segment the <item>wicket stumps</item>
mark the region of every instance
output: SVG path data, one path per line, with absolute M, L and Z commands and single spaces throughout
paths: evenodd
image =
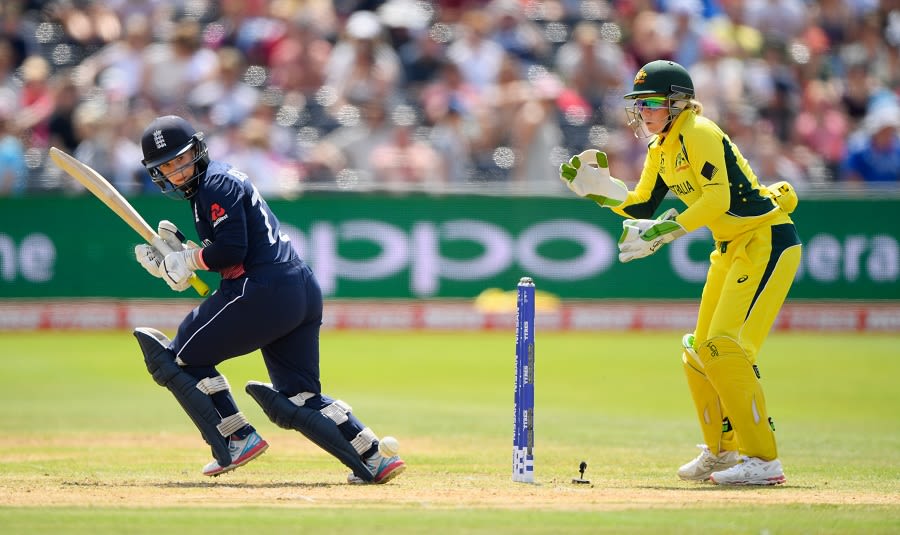
M 531 277 L 522 277 L 518 283 L 516 341 L 516 380 L 514 405 L 515 411 L 514 422 L 512 481 L 518 482 L 534 483 L 534 460 L 533 456 L 534 438 L 534 363 L 535 359 L 534 344 L 535 286 Z

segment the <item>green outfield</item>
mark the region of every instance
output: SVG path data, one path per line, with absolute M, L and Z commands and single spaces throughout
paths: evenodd
M 210 458 L 209 451 L 169 393 L 155 384 L 145 370 L 137 344 L 129 332 L 69 333 L 0 333 L 0 407 L 4 431 L 0 440 L 0 532 L 33 535 L 49 533 L 331 533 L 749 533 L 900 533 L 900 335 L 831 334 L 774 334 L 765 346 L 759 363 L 788 481 L 782 487 L 729 489 L 678 481 L 676 467 L 695 456 L 699 435 L 682 372 L 679 352 L 681 333 L 536 333 L 536 485 L 516 484 L 510 480 L 515 333 L 325 331 L 322 339 L 324 392 L 345 400 L 377 434 L 397 436 L 409 470 L 386 486 L 351 486 L 344 483 L 347 470 L 297 434 L 275 428 L 241 388 L 246 381 L 267 379 L 260 357 L 251 355 L 222 364 L 239 404 L 271 445 L 259 460 L 216 479 L 203 478 L 199 470 Z M 581 460 L 587 461 L 590 486 L 571 484 Z

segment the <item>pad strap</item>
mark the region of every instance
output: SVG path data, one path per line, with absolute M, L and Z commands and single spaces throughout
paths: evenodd
M 324 407 L 320 411 L 321 413 L 333 421 L 338 425 L 340 425 L 349 420 L 348 412 L 349 414 L 353 409 L 347 404 L 341 400 L 335 400 L 333 403 Z
M 196 388 L 205 394 L 210 395 L 223 391 L 230 391 L 230 386 L 225 376 L 220 375 L 215 377 L 209 377 L 199 380 Z
M 294 404 L 301 407 L 305 405 L 305 401 L 315 396 L 315 394 L 310 392 L 302 392 L 288 398 Z
M 361 455 L 365 453 L 371 448 L 373 443 L 379 439 L 369 427 L 365 427 L 351 442 L 351 444 L 357 452 Z
M 217 428 L 223 437 L 229 437 L 237 431 L 250 423 L 240 410 L 235 414 L 225 417 L 217 426 Z

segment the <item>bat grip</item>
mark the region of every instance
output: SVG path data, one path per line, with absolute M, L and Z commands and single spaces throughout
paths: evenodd
M 204 297 L 208 295 L 210 290 L 208 285 L 195 274 L 194 272 L 189 279 L 190 284 L 200 296 Z M 172 247 L 156 234 L 151 238 L 150 242 L 161 254 L 165 255 L 173 251 Z
M 204 297 L 209 294 L 209 286 L 194 273 L 190 277 L 189 281 L 191 285 L 196 291 L 200 296 Z

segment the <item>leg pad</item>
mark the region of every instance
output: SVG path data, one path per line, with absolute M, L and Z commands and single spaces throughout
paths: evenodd
M 203 438 L 210 446 L 214 457 L 221 467 L 231 465 L 231 458 L 226 440 L 219 431 L 218 426 L 223 422 L 209 395 L 198 389 L 198 380 L 181 369 L 176 362 L 174 353 L 168 349 L 169 339 L 162 333 L 152 328 L 137 328 L 134 333 L 143 353 L 147 369 L 158 384 L 167 388 L 173 395 L 200 431 Z
M 336 458 L 353 471 L 356 476 L 368 482 L 373 481 L 373 475 L 362 460 L 358 451 L 343 435 L 333 419 L 325 415 L 319 410 L 296 404 L 289 398 L 268 384 L 250 381 L 246 387 L 246 391 L 262 408 L 271 421 L 280 427 L 298 431 L 315 444 Z

